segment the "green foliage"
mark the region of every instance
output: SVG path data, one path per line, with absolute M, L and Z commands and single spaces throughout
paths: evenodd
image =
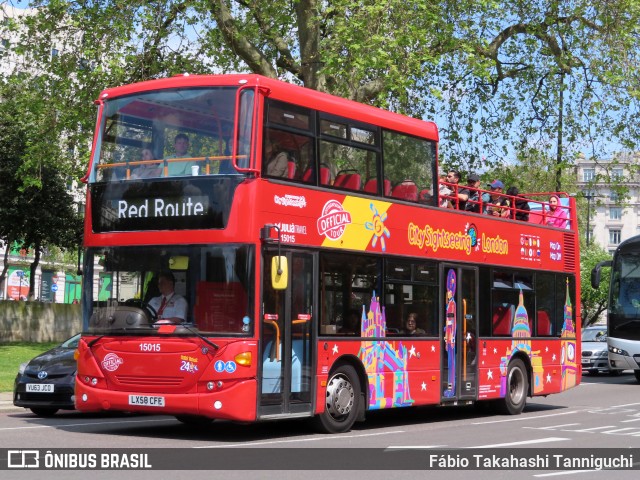
M 64 159 L 57 137 L 50 134 L 56 115 L 39 96 L 40 92 L 23 88 L 22 79 L 12 76 L 0 89 L 0 173 L 0 194 L 4 200 L 0 206 L 0 240 L 8 244 L 18 241 L 35 251 L 35 260 L 31 267 L 35 271 L 41 250 L 50 245 L 75 249 L 80 242 L 81 222 L 72 198 L 67 189 L 68 178 L 65 174 Z M 6 264 L 0 277 L 4 279 Z M 29 276 L 32 282 L 35 274 Z M 31 284 L 30 292 L 34 291 Z
M 581 301 L 582 323 L 584 327 L 597 321 L 607 308 L 607 299 L 610 277 L 610 269 L 606 268 L 602 269 L 601 283 L 599 289 L 595 290 L 591 287 L 591 272 L 598 262 L 612 259 L 611 255 L 598 245 L 592 242 L 588 247 L 585 242 L 581 242 L 581 254 L 580 258 L 581 276 Z
M 512 159 L 516 151 L 534 150 L 552 158 L 559 138 L 563 141 L 562 156 L 565 162 L 587 147 L 591 156 L 602 156 L 612 141 L 633 149 L 640 138 L 640 95 L 636 80 L 640 3 L 636 0 L 516 1 L 504 2 L 397 0 L 374 1 L 258 0 L 251 2 L 228 0 L 101 1 L 35 0 L 39 13 L 27 19 L 19 50 L 30 56 L 32 64 L 48 74 L 47 101 L 60 110 L 56 131 L 65 131 L 76 151 L 77 167 L 85 166 L 94 115 L 91 105 L 101 88 L 185 72 L 202 73 L 249 71 L 288 80 L 305 86 L 418 117 L 437 120 L 442 132 L 441 152 L 448 163 L 464 171 L 491 168 Z M 57 57 L 51 59 L 51 47 L 59 44 L 61 35 L 69 38 Z
M 29 361 L 34 357 L 56 346 L 59 342 L 38 343 L 18 342 L 6 344 L 0 344 L 0 392 L 9 392 L 13 390 L 13 384 L 21 363 Z

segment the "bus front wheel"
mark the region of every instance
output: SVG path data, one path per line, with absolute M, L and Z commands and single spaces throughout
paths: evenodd
M 349 365 L 341 365 L 332 373 L 326 387 L 325 408 L 323 413 L 316 418 L 317 425 L 322 432 L 329 433 L 342 433 L 350 430 L 358 416 L 360 397 L 361 399 L 361 388 L 358 376 L 354 368 Z
M 509 365 L 506 382 L 507 391 L 504 398 L 499 405 L 499 409 L 501 413 L 511 415 L 517 415 L 521 413 L 525 407 L 528 390 L 528 378 L 526 369 L 522 360 L 518 359 L 514 359 Z

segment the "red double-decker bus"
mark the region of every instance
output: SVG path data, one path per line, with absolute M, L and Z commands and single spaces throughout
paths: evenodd
M 558 393 L 580 383 L 580 364 L 576 362 L 580 328 L 577 224 L 573 199 L 563 200 L 568 222 L 567 229 L 544 225 L 546 197 L 531 198 L 529 221 L 516 220 L 517 202 L 503 218 L 438 207 L 437 149 L 438 135 L 436 125 L 255 75 L 183 76 L 106 89 L 98 98 L 99 113 L 88 175 L 83 296 L 84 331 L 78 350 L 76 407 L 85 413 L 106 410 L 170 414 L 185 422 L 225 419 L 245 422 L 311 416 L 327 432 L 347 431 L 370 410 L 419 405 L 455 405 L 486 401 L 509 414 L 520 414 L 528 397 Z

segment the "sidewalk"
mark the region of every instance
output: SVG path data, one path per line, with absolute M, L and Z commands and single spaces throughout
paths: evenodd
M 24 409 L 21 407 L 17 407 L 13 405 L 13 392 L 0 392 L 0 411 L 15 410 L 19 411 Z

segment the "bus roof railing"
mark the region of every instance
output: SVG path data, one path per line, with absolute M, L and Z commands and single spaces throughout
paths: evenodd
M 549 198 L 556 195 L 560 200 L 558 207 L 566 213 L 566 224 L 563 228 L 570 228 L 573 216 L 568 193 L 564 192 L 519 193 L 518 195 L 509 195 L 505 193 L 497 193 L 489 190 L 440 181 L 439 183 L 449 188 L 451 194 L 439 194 L 438 204 L 442 206 L 443 200 L 448 200 L 454 209 L 460 209 L 461 200 L 458 196 L 459 190 L 466 189 L 472 192 L 478 192 L 478 200 L 467 199 L 466 203 L 478 205 L 479 212 L 468 211 L 467 213 L 486 214 L 486 207 L 493 204 L 482 199 L 484 193 L 502 199 L 508 200 L 508 205 L 500 205 L 495 207 L 506 214 L 500 214 L 500 218 L 518 219 L 517 214 L 529 215 L 527 222 L 538 224 L 547 225 L 549 220 L 553 216 L 550 212 Z M 518 208 L 518 200 L 527 202 L 528 208 Z M 547 197 L 547 200 L 538 200 L 539 197 Z

